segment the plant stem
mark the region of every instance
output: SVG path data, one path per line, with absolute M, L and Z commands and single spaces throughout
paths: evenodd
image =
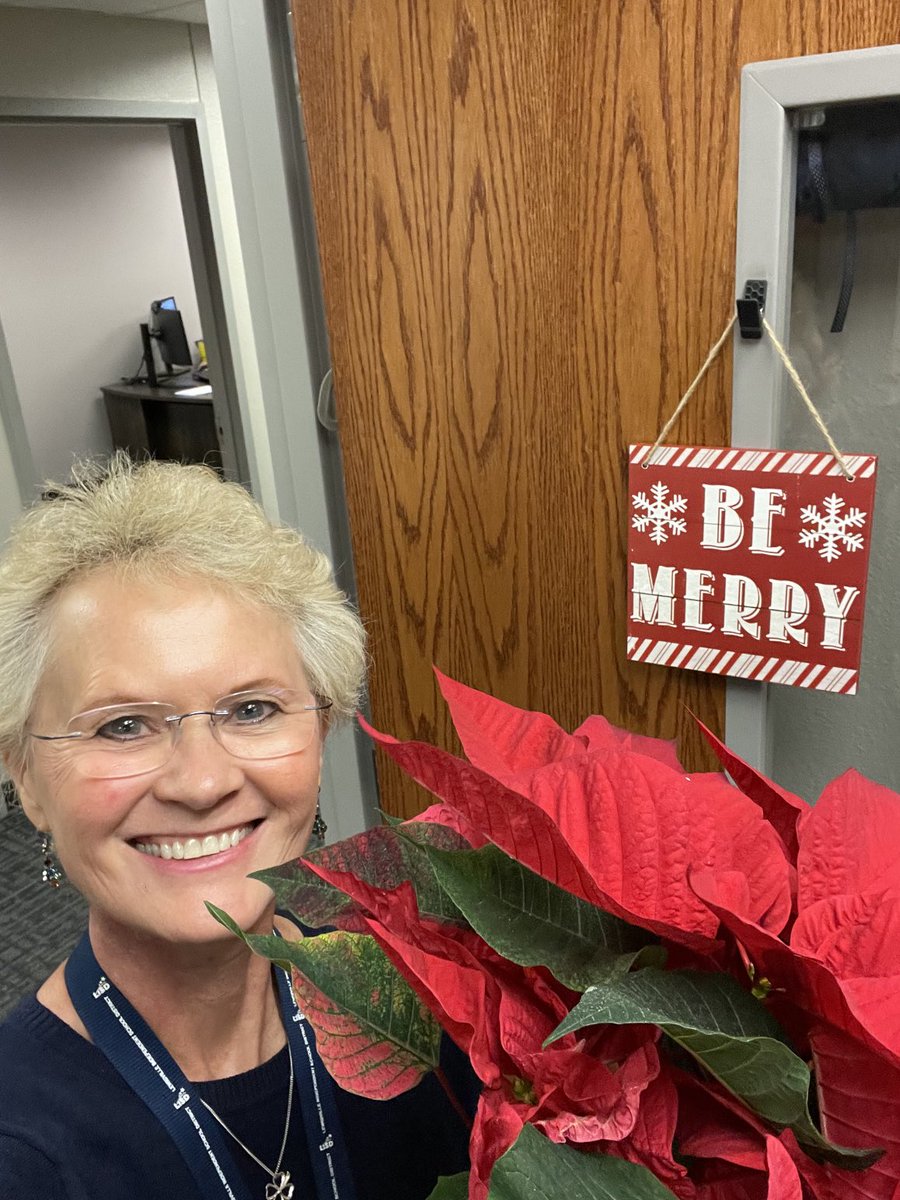
M 440 1084 L 447 1096 L 453 1108 L 463 1122 L 466 1128 L 471 1131 L 473 1123 L 472 1120 L 453 1090 L 442 1068 L 438 1066 L 434 1068 L 434 1072 Z

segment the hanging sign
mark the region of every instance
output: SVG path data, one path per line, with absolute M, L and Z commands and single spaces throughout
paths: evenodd
M 853 479 L 846 478 L 833 454 L 661 445 L 651 457 L 649 444 L 630 446 L 628 574 L 629 597 L 627 658 L 634 661 L 847 694 L 857 691 L 876 475 L 877 456 L 845 455 L 843 460 Z

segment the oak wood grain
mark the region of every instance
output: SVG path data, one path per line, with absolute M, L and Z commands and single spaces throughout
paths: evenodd
M 677 738 L 690 769 L 712 767 L 687 709 L 721 732 L 725 697 L 721 680 L 625 662 L 626 446 L 654 437 L 723 325 L 732 304 L 740 67 L 745 62 L 888 43 L 900 39 L 900 2 L 744 0 L 294 0 L 294 18 L 360 602 L 371 640 L 374 723 L 396 735 L 455 745 L 430 669 L 431 665 L 513 703 L 547 711 L 569 728 L 593 711 L 641 732 Z M 671 440 L 717 444 L 728 438 L 730 358 L 720 360 L 672 433 Z M 383 808 L 401 815 L 419 810 L 428 799 L 388 763 L 378 765 Z

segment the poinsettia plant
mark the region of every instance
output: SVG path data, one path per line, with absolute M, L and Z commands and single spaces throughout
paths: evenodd
M 298 999 L 314 1025 L 323 1062 L 341 1086 L 367 1096 L 391 1098 L 437 1068 L 442 1029 L 466 1052 L 483 1087 L 470 1139 L 471 1172 L 440 1181 L 434 1200 L 571 1196 L 642 1200 L 900 1200 L 900 796 L 851 771 L 829 784 L 813 807 L 760 775 L 703 728 L 728 774 L 685 774 L 671 743 L 627 733 L 592 715 L 571 735 L 544 714 L 523 711 L 438 675 L 468 761 L 426 744 L 399 741 L 368 728 L 376 743 L 440 801 L 418 818 L 374 829 L 259 875 L 302 924 L 332 931 L 296 942 L 247 935 L 252 948 L 290 966 Z

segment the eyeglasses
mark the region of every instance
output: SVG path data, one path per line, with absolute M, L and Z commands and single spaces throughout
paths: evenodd
M 29 736 L 43 742 L 69 742 L 83 776 L 96 779 L 125 778 L 151 772 L 165 765 L 174 753 L 182 721 L 190 717 L 208 716 L 211 731 L 222 747 L 234 757 L 249 760 L 277 759 L 302 752 L 309 747 L 318 723 L 317 714 L 332 707 L 331 700 L 309 705 L 309 694 L 278 689 L 271 691 L 248 691 L 231 694 L 215 702 L 213 710 L 198 710 L 179 714 L 172 705 L 155 701 L 104 707 L 77 714 L 68 723 L 65 733 L 45 734 L 29 732 Z

